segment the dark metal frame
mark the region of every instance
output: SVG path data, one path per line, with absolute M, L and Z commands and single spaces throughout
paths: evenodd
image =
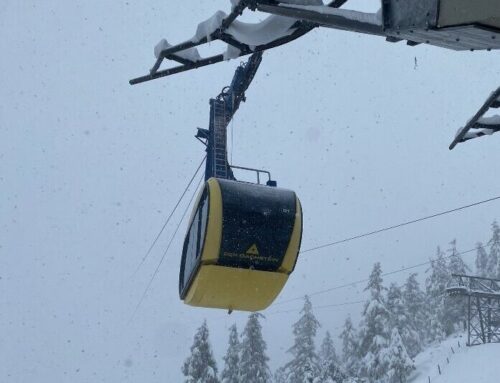
M 500 87 L 491 94 L 483 105 L 473 117 L 468 122 L 462 129 L 460 129 L 452 143 L 450 145 L 449 149 L 451 150 L 459 143 L 464 142 L 473 138 L 484 136 L 486 134 L 480 130 L 484 129 L 490 129 L 494 132 L 500 132 L 500 125 L 482 124 L 478 122 L 490 109 L 496 109 L 500 108 Z M 474 137 L 466 138 L 467 133 L 473 129 L 479 130 L 478 132 Z
M 227 29 L 246 8 L 251 6 L 252 1 L 246 0 L 241 0 L 228 16 L 223 20 L 219 29 L 195 42 L 189 41 L 173 46 L 161 52 L 149 75 L 142 76 L 128 81 L 132 85 L 186 71 L 221 62 L 225 60 L 224 54 L 219 54 L 196 61 L 187 60 L 175 54 L 179 52 L 216 40 L 220 40 L 240 50 L 239 57 L 258 52 L 261 52 L 274 47 L 285 44 L 298 38 L 311 30 L 315 27 L 306 22 L 298 21 L 292 26 L 297 29 L 288 36 L 273 41 L 267 44 L 257 46 L 253 49 L 248 45 L 240 43 L 227 33 L 225 33 Z M 164 59 L 175 60 L 183 65 L 159 71 L 159 69 Z
M 256 173 L 257 180 L 257 184 L 261 184 L 260 179 L 260 174 L 266 174 L 268 178 L 268 180 L 266 183 L 267 186 L 277 186 L 275 181 L 272 180 L 271 173 L 268 171 L 260 169 L 245 167 L 233 165 L 229 165 L 231 169 L 235 169 L 244 170 Z
M 500 280 L 474 276 L 456 274 L 452 274 L 452 279 L 450 285 L 446 291 L 449 296 L 458 296 L 467 298 L 467 312 L 468 346 L 478 345 L 488 343 L 500 343 Z
M 219 54 L 197 60 L 192 60 L 186 57 L 183 52 L 214 40 L 220 40 L 239 50 L 238 57 L 267 50 L 290 42 L 306 34 L 315 28 L 320 26 L 363 33 L 385 37 L 390 42 L 406 41 L 408 46 L 415 46 L 424 43 L 457 50 L 473 49 L 500 49 L 500 30 L 476 24 L 452 26 L 442 28 L 438 26 L 439 11 L 439 0 L 404 0 L 381 0 L 381 21 L 376 23 L 352 17 L 348 11 L 340 10 L 334 13 L 323 12 L 313 7 L 303 7 L 275 0 L 241 0 L 233 8 L 230 14 L 221 21 L 221 26 L 209 35 L 194 41 L 187 41 L 161 51 L 149 74 L 129 80 L 132 85 L 217 63 L 227 59 L 224 54 Z M 290 26 L 291 33 L 262 45 L 250 46 L 239 41 L 227 33 L 228 28 L 246 8 L 276 15 L 293 18 L 298 20 Z M 482 124 L 477 121 L 491 108 L 500 108 L 500 87 L 490 97 L 471 120 L 458 133 L 449 148 L 453 149 L 459 142 L 500 131 L 500 125 Z M 159 70 L 164 60 L 170 60 L 182 64 L 171 68 Z M 349 0 L 333 0 L 326 7 L 341 8 Z M 467 134 L 472 129 L 476 129 L 477 133 L 468 138 Z M 201 129 L 196 138 L 202 138 L 206 135 Z
M 267 0 L 257 0 L 256 10 L 276 15 L 285 16 L 316 23 L 320 26 L 386 37 L 387 41 L 392 42 L 407 41 L 407 45 L 414 46 L 424 43 L 454 50 L 483 50 L 500 49 L 500 31 L 492 27 L 474 24 L 440 27 L 438 22 L 439 10 L 439 0 L 381 0 L 381 22 L 376 24 L 354 19 L 347 13 L 330 14 L 322 12 L 311 7 L 303 7 Z
M 223 19 L 219 28 L 209 35 L 195 41 L 186 41 L 163 50 L 148 74 L 128 81 L 132 85 L 217 63 L 226 60 L 223 53 L 194 61 L 184 57 L 178 53 L 215 40 L 220 40 L 240 50 L 238 57 L 267 50 L 290 42 L 304 35 L 319 26 L 386 37 L 389 42 L 407 41 L 408 46 L 414 46 L 424 43 L 455 50 L 500 49 L 500 31 L 494 28 L 475 24 L 440 28 L 438 22 L 439 0 L 400 1 L 396 0 L 381 0 L 382 8 L 382 21 L 376 24 L 351 18 L 348 13 L 328 14 L 309 8 L 300 7 L 274 0 L 240 0 L 227 17 Z M 225 32 L 246 8 L 276 15 L 298 19 L 290 28 L 295 30 L 290 34 L 265 44 L 252 47 L 237 40 Z M 182 65 L 168 69 L 159 70 L 164 59 L 175 61 Z M 325 7 L 341 8 L 349 0 L 334 0 Z
M 231 169 L 238 169 L 255 172 L 257 177 L 257 184 L 260 184 L 260 174 L 267 174 L 268 177 L 267 186 L 277 186 L 277 183 L 271 179 L 271 174 L 269 171 L 240 166 L 230 165 L 227 158 L 227 127 L 242 102 L 246 100 L 245 93 L 252 81 L 260 65 L 262 58 L 262 52 L 257 52 L 250 57 L 247 62 L 241 64 L 236 70 L 230 85 L 224 88 L 216 98 L 210 99 L 210 112 L 209 129 L 198 128 L 195 137 L 206 146 L 207 157 L 205 171 L 205 181 L 212 177 L 225 179 L 236 180 Z
M 195 42 L 191 41 L 187 41 L 165 49 L 161 52 L 149 74 L 144 76 L 138 77 L 130 80 L 129 83 L 133 85 L 182 72 L 191 70 L 217 63 L 225 60 L 224 54 L 218 54 L 195 61 L 184 58 L 178 55 L 179 52 L 202 45 L 215 40 L 220 40 L 240 50 L 239 57 L 258 52 L 262 52 L 266 50 L 286 44 L 304 35 L 320 25 L 313 22 L 301 20 L 297 20 L 290 28 L 295 30 L 289 35 L 275 40 L 266 44 L 251 47 L 236 40 L 230 35 L 226 33 L 227 29 L 246 8 L 253 10 L 261 10 L 261 7 L 267 4 L 279 4 L 275 1 L 241 0 L 226 18 L 222 20 L 220 28 L 216 30 L 208 36 L 206 36 Z M 165 59 L 175 61 L 182 65 L 162 70 L 158 70 Z M 335 8 L 340 7 L 349 0 L 334 0 L 328 6 Z
M 227 127 L 242 102 L 246 100 L 245 93 L 252 81 L 260 65 L 262 58 L 262 52 L 258 52 L 253 54 L 246 63 L 242 63 L 236 70 L 230 85 L 224 88 L 218 96 L 210 100 L 210 108 L 209 129 L 198 128 L 197 133 L 195 137 L 203 143 L 206 147 L 207 156 L 205 172 L 205 181 L 212 177 L 230 179 L 235 179 L 227 158 Z
M 386 37 L 389 42 L 407 41 L 408 46 L 414 46 L 424 43 L 455 50 L 500 49 L 500 31 L 490 27 L 475 24 L 440 28 L 438 24 L 439 0 L 400 1 L 396 0 L 381 0 L 382 8 L 382 21 L 376 24 L 351 18 L 348 13 L 330 14 L 321 12 L 312 8 L 306 8 L 287 3 L 283 3 L 278 0 L 240 0 L 227 17 L 223 19 L 219 28 L 209 35 L 194 41 L 187 41 L 163 50 L 148 75 L 135 78 L 129 81 L 132 85 L 217 63 L 226 60 L 224 54 L 219 54 L 197 60 L 191 60 L 178 53 L 215 40 L 220 40 L 240 50 L 238 57 L 267 50 L 291 42 L 319 26 Z M 252 47 L 237 40 L 225 32 L 246 8 L 276 15 L 298 19 L 290 28 L 295 30 L 290 34 L 263 45 Z M 175 61 L 182 65 L 168 69 L 159 70 L 164 59 Z M 333 0 L 326 7 L 341 8 L 349 0 Z

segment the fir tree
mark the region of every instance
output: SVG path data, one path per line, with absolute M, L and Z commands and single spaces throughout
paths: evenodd
M 340 365 L 330 333 L 327 331 L 324 339 L 321 345 L 319 356 L 320 362 L 320 376 L 316 383 L 342 383 L 346 377 Z
M 372 382 L 382 382 L 388 369 L 388 360 L 384 358 L 384 350 L 389 346 L 390 338 L 390 314 L 385 305 L 382 293 L 384 289 L 382 283 L 382 272 L 380 263 L 376 263 L 370 275 L 368 284 L 365 290 L 370 290 L 370 299 L 365 305 L 362 319 L 360 327 L 360 348 L 359 348 L 361 359 L 360 375 Z
M 460 329 L 461 322 L 465 326 L 466 300 L 461 296 L 455 296 L 457 297 L 452 297 L 445 300 L 445 317 L 447 325 L 445 328 L 448 334 L 449 334 Z M 450 249 L 448 250 L 449 256 L 449 269 L 451 274 L 459 274 L 463 275 L 468 273 L 470 269 L 465 263 L 458 252 L 456 246 L 456 240 L 453 240 L 450 244 Z
M 426 288 L 427 294 L 434 298 L 442 295 L 451 279 L 450 272 L 446 261 L 444 257 L 444 254 L 440 247 L 437 247 L 436 258 L 430 260 L 431 264 L 430 272 L 430 276 L 426 280 Z
M 221 383 L 238 383 L 240 374 L 239 367 L 240 358 L 239 357 L 240 346 L 239 342 L 237 329 L 236 325 L 232 325 L 230 329 L 230 333 L 229 337 L 228 348 L 226 354 L 224 358 L 225 365 L 223 370 L 221 374 Z
M 420 288 L 417 278 L 417 274 L 413 273 L 407 279 L 404 286 L 403 295 L 403 302 L 408 318 L 407 327 L 418 334 L 418 339 L 412 338 L 413 342 L 404 343 L 411 357 L 416 356 L 421 351 L 422 347 L 426 340 L 428 317 L 428 308 L 425 303 L 426 299 L 424 292 Z M 402 339 L 405 340 L 405 335 Z
M 429 312 L 427 338 L 430 343 L 434 341 L 439 342 L 443 341 L 446 337 L 446 332 L 443 324 L 444 312 L 444 306 L 437 306 Z
M 357 335 L 354 328 L 350 316 L 348 316 L 344 323 L 343 331 L 340 336 L 342 343 L 342 356 L 343 364 L 347 374 L 352 377 L 356 376 L 359 369 L 358 342 Z
M 411 356 L 415 356 L 420 350 L 421 343 L 419 333 L 414 326 L 414 323 L 409 316 L 408 311 L 403 301 L 403 294 L 400 288 L 394 283 L 392 283 L 388 291 L 387 298 L 387 309 L 389 310 L 391 318 L 391 328 L 397 328 L 403 340 L 403 343 Z
M 452 274 L 460 274 L 464 275 L 471 269 L 466 265 L 461 256 L 458 252 L 456 246 L 456 239 L 450 242 L 450 249 L 448 250 L 449 256 L 449 269 Z
M 286 378 L 286 370 L 285 366 L 282 366 L 275 371 L 274 376 L 274 383 L 287 383 Z
M 306 296 L 300 319 L 293 325 L 294 345 L 288 350 L 293 356 L 292 360 L 285 365 L 285 372 L 286 382 L 291 383 L 312 383 L 319 375 L 320 368 L 319 367 L 318 357 L 316 353 L 314 340 L 317 330 L 321 326 L 314 315 L 312 309 L 312 305 L 308 296 Z
M 372 301 L 373 300 L 382 300 L 382 293 L 384 289 L 383 285 L 382 272 L 381 266 L 380 262 L 375 263 L 369 278 L 367 288 L 366 286 L 365 291 L 370 291 Z
M 209 331 L 205 320 L 195 335 L 193 344 L 191 347 L 191 355 L 186 360 L 182 368 L 182 372 L 186 376 L 185 383 L 218 383 L 216 362 L 215 362 L 209 341 Z
M 384 353 L 384 359 L 388 359 L 388 373 L 389 383 L 402 383 L 406 382 L 409 375 L 414 368 L 414 361 L 409 357 L 397 328 L 393 328 L 391 335 L 390 344 Z
M 492 224 L 492 237 L 488 242 L 489 252 L 488 256 L 489 260 L 488 263 L 489 277 L 494 278 L 500 278 L 500 228 L 496 220 Z
M 271 381 L 271 373 L 267 363 L 269 359 L 266 354 L 266 349 L 267 347 L 262 335 L 262 328 L 258 319 L 263 316 L 258 313 L 251 313 L 249 317 L 243 333 L 243 339 L 241 343 L 241 349 L 240 376 L 239 382 L 258 383 L 266 383 Z
M 452 315 L 449 315 L 451 307 L 449 300 L 445 300 L 445 290 L 451 280 L 451 275 L 448 264 L 440 247 L 438 247 L 436 257 L 431 263 L 430 274 L 426 281 L 427 301 L 429 306 L 430 318 L 429 323 L 433 325 L 428 334 L 430 341 L 437 340 L 440 336 L 441 331 L 444 331 L 445 335 L 451 334 L 454 330 L 454 324 Z
M 396 323 L 396 324 L 400 322 L 399 317 L 402 316 L 401 321 L 406 320 L 406 316 L 404 310 L 402 294 L 401 288 L 395 283 L 391 283 L 388 290 L 387 295 L 387 300 L 386 304 L 387 308 L 391 314 L 391 322 Z
M 476 259 L 475 263 L 476 267 L 476 274 L 482 277 L 486 277 L 491 274 L 490 273 L 488 267 L 489 258 L 484 246 L 483 246 L 481 242 L 476 243 Z

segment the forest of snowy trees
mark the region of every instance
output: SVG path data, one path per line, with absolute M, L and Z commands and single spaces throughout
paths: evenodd
M 351 318 L 346 318 L 338 340 L 339 356 L 336 350 L 334 339 L 327 330 L 318 350 L 316 344 L 316 335 L 320 325 L 314 314 L 311 300 L 306 296 L 298 319 L 292 326 L 293 339 L 288 350 L 289 361 L 272 373 L 268 365 L 269 357 L 266 352 L 266 343 L 262 334 L 261 320 L 263 316 L 258 313 L 251 313 L 240 337 L 234 324 L 229 330 L 229 339 L 223 369 L 219 372 L 211 349 L 207 324 L 203 323 L 195 335 L 190 355 L 182 367 L 186 383 L 234 383 L 238 382 L 259 383 L 404 383 L 414 368 L 414 357 L 430 344 L 441 341 L 455 332 L 463 330 L 465 302 L 458 298 L 447 299 L 445 293 L 452 274 L 473 274 L 485 277 L 500 278 L 500 226 L 493 221 L 491 238 L 486 245 L 477 243 L 474 269 L 466 263 L 457 249 L 457 242 L 453 240 L 445 252 L 439 247 L 426 272 L 425 286 L 421 286 L 416 273 L 410 274 L 402 285 L 391 283 L 388 287 L 384 284 L 382 268 L 380 262 L 374 265 L 365 288 L 368 297 L 363 307 L 359 324 L 355 326 Z

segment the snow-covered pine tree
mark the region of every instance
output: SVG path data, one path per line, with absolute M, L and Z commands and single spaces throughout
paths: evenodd
M 465 327 L 465 315 L 467 307 L 465 298 L 461 296 L 457 296 L 455 297 L 447 298 L 445 304 L 445 315 L 448 321 L 447 332 L 452 331 L 456 331 L 460 329 L 462 322 Z M 449 269 L 451 274 L 459 274 L 464 275 L 470 273 L 470 268 L 466 265 L 461 256 L 458 252 L 456 246 L 456 240 L 450 241 L 450 248 L 448 249 L 449 257 Z
M 476 275 L 483 277 L 488 277 L 490 274 L 488 267 L 489 257 L 487 253 L 485 248 L 481 242 L 476 243 L 476 258 L 475 262 L 476 270 Z
M 429 329 L 428 339 L 431 341 L 440 340 L 443 331 L 445 334 L 449 334 L 453 332 L 453 324 L 446 315 L 447 309 L 447 305 L 445 299 L 445 290 L 448 284 L 451 279 L 451 275 L 443 252 L 440 247 L 437 247 L 436 258 L 431 260 L 431 268 L 427 272 L 431 271 L 426 280 L 426 284 L 427 300 L 430 314 L 429 323 L 431 327 Z
M 387 295 L 387 301 L 386 305 L 391 315 L 391 328 L 397 328 L 403 340 L 403 343 L 411 356 L 415 356 L 420 350 L 421 342 L 419 333 L 416 328 L 415 330 L 414 323 L 408 315 L 408 311 L 403 301 L 403 294 L 400 287 L 393 283 L 392 283 L 389 288 Z
M 450 242 L 450 248 L 448 249 L 449 257 L 449 267 L 450 273 L 455 274 L 467 274 L 470 270 L 470 269 L 463 260 L 461 256 L 457 250 L 456 243 L 456 239 Z
M 493 221 L 491 229 L 492 229 L 492 237 L 488 242 L 489 252 L 488 256 L 489 260 L 488 263 L 489 277 L 494 278 L 500 278 L 500 228 L 497 221 Z
M 359 331 L 360 343 L 359 351 L 361 356 L 360 367 L 360 376 L 366 378 L 372 383 L 384 382 L 388 368 L 388 361 L 384 357 L 384 350 L 389 346 L 390 340 L 390 314 L 386 307 L 382 293 L 384 289 L 383 285 L 381 264 L 377 262 L 374 266 L 370 276 L 368 284 L 365 290 L 370 290 L 370 298 L 365 305 Z
M 325 337 L 322 342 L 319 354 L 320 364 L 320 374 L 319 378 L 316 383 L 343 383 L 346 377 L 345 373 L 344 373 L 337 356 L 332 338 L 329 332 L 327 330 Z
M 193 345 L 191 347 L 191 354 L 184 363 L 182 369 L 183 374 L 186 376 L 185 383 L 218 383 L 216 363 L 212 352 L 209 340 L 209 331 L 206 321 L 204 321 L 201 327 L 197 331 L 194 337 Z
M 427 334 L 426 336 L 428 343 L 435 342 L 439 342 L 443 341 L 446 337 L 446 333 L 445 329 L 443 325 L 443 318 L 445 317 L 444 312 L 444 306 L 435 306 L 429 313 L 429 318 Z M 432 307 L 429 303 L 429 307 L 432 308 Z M 427 301 L 430 302 L 430 300 Z
M 225 363 L 224 369 L 221 374 L 221 383 L 239 383 L 240 376 L 239 365 L 240 359 L 239 354 L 240 350 L 240 346 L 236 324 L 230 327 L 230 332 L 228 344 L 228 348 L 226 354 L 223 359 Z
M 312 383 L 319 375 L 320 368 L 317 353 L 316 355 L 314 339 L 320 325 L 313 313 L 312 309 L 312 305 L 308 296 L 306 296 L 299 320 L 293 324 L 294 344 L 288 351 L 293 355 L 292 360 L 284 366 L 284 370 L 287 383 Z
M 357 335 L 355 330 L 350 315 L 345 319 L 343 330 L 340 335 L 340 338 L 342 342 L 342 359 L 345 370 L 348 375 L 349 376 L 353 377 L 357 376 L 359 368 L 358 339 Z
M 268 364 L 269 359 L 266 353 L 267 346 L 262 335 L 262 328 L 258 318 L 264 317 L 258 313 L 251 313 L 249 317 L 242 336 L 243 338 L 240 346 L 241 352 L 239 382 L 258 383 L 266 383 L 271 381 L 271 373 Z
M 442 250 L 437 246 L 436 258 L 431 260 L 431 268 L 426 271 L 431 273 L 426 280 L 427 304 L 429 308 L 429 330 L 427 336 L 428 341 L 439 341 L 443 340 L 445 336 L 453 331 L 453 325 L 448 319 L 446 315 L 445 290 L 451 278 L 447 263 Z
M 274 376 L 274 383 L 287 383 L 286 378 L 286 370 L 284 365 L 276 370 L 273 376 Z
M 411 357 L 416 356 L 421 350 L 426 341 L 428 317 L 429 317 L 429 311 L 425 301 L 426 301 L 425 293 L 421 290 L 416 273 L 412 273 L 407 279 L 404 285 L 403 294 L 403 302 L 409 321 L 407 326 L 418 333 L 418 339 L 413 343 L 404 343 Z M 399 334 L 403 336 L 403 332 Z M 404 336 L 402 340 L 406 340 Z
M 393 282 L 389 287 L 387 294 L 386 303 L 387 308 L 391 314 L 391 322 L 395 323 L 399 323 L 399 317 L 402 316 L 402 321 L 406 320 L 406 315 L 404 311 L 402 293 L 401 288 L 397 284 Z
M 388 359 L 388 371 L 387 375 L 389 379 L 389 383 L 405 383 L 410 373 L 415 368 L 413 360 L 409 357 L 397 328 L 393 328 L 391 335 L 390 344 L 388 348 L 384 352 L 384 359 Z
M 444 292 L 448 284 L 451 279 L 450 275 L 450 271 L 443 252 L 438 245 L 436 253 L 436 258 L 430 260 L 431 264 L 430 272 L 429 276 L 426 280 L 426 290 L 428 294 L 435 297 L 437 296 L 441 296 Z

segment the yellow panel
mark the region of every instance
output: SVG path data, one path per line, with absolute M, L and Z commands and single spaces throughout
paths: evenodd
M 291 273 L 294 267 L 298 254 L 300 246 L 302 234 L 302 211 L 300 202 L 298 198 L 296 198 L 296 216 L 295 221 L 290 240 L 286 253 L 279 271 L 287 274 Z
M 220 186 L 218 182 L 215 178 L 211 178 L 207 181 L 209 188 L 209 215 L 205 243 L 203 248 L 202 259 L 202 263 L 216 263 L 220 253 L 221 240 L 222 234 L 222 196 Z
M 230 310 L 257 311 L 267 308 L 274 300 L 280 292 L 285 284 L 288 278 L 287 274 L 254 270 L 242 269 L 211 265 L 201 265 L 184 301 L 187 305 L 226 309 Z

